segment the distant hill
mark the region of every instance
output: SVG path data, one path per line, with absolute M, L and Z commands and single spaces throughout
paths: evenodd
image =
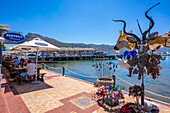
M 29 34 L 25 35 L 25 37 L 23 41 L 21 42 L 11 42 L 7 40 L 6 39 L 4 43 L 7 44 L 16 44 L 23 43 L 23 42 L 32 40 L 34 38 L 40 38 L 46 41 L 47 42 L 59 47 L 74 47 L 89 48 L 93 48 L 98 51 L 111 52 L 112 52 L 113 48 L 113 45 L 106 45 L 104 44 L 100 45 L 92 44 L 76 43 L 67 43 L 61 42 L 55 39 L 47 37 L 42 36 L 38 34 L 32 33 L 27 33 Z
M 170 54 L 170 48 L 166 48 L 162 47 L 158 50 L 154 52 L 157 53 L 162 53 L 169 52 Z
M 25 37 L 23 41 L 21 42 L 11 42 L 7 40 L 6 39 L 4 43 L 7 44 L 16 44 L 23 43 L 23 42 L 32 40 L 34 38 L 40 38 L 46 41 L 47 42 L 59 47 L 74 47 L 89 48 L 93 48 L 98 51 L 109 52 L 113 52 L 113 46 L 115 45 L 108 45 L 102 44 L 100 45 L 92 44 L 76 43 L 64 43 L 52 38 L 46 37 L 44 37 L 38 34 L 32 33 L 27 33 L 29 34 L 25 35 Z M 158 50 L 154 52 L 157 53 L 163 53 L 167 51 L 168 52 L 170 52 L 170 48 L 164 48 L 162 47 Z

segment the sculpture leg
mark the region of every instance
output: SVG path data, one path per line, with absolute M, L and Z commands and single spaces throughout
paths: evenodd
M 133 68 L 131 66 L 129 69 L 129 72 L 128 76 L 131 77 Z

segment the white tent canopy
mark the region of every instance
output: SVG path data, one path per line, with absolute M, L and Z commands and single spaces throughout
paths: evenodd
M 27 41 L 12 48 L 11 50 L 12 52 L 14 48 L 15 50 L 18 49 L 16 50 L 29 51 L 37 51 L 38 48 L 38 51 L 47 50 L 61 49 L 57 47 L 39 38 L 34 38 L 33 40 L 29 41 Z
M 12 51 L 21 50 L 23 52 L 27 52 L 25 51 L 29 52 L 32 51 L 36 51 L 37 52 L 36 59 L 36 65 L 37 67 L 38 57 L 38 52 L 44 50 L 51 50 L 60 49 L 60 48 L 53 45 L 39 38 L 34 38 L 33 40 L 29 41 L 27 41 L 14 47 L 11 49 L 9 50 Z M 37 71 L 36 74 L 37 76 Z

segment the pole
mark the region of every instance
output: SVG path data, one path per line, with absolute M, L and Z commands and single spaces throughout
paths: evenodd
M 38 66 L 37 68 L 38 60 L 38 48 L 37 46 L 37 50 L 36 59 L 36 78 L 38 75 L 38 71 L 37 70 Z
M 38 54 L 39 48 L 37 47 L 36 62 L 36 74 L 35 78 L 36 76 L 35 81 L 30 82 L 33 83 L 37 84 L 41 82 L 39 81 L 37 81 L 38 73 L 37 69 L 39 68 L 37 67 L 38 61 Z
M 143 94 L 141 96 L 141 105 L 144 105 L 144 75 L 142 73 L 142 82 L 141 87 L 143 87 Z
M 1 40 L 0 43 L 0 92 L 1 90 L 1 74 L 2 70 L 1 72 L 2 68 L 2 49 Z M 3 34 L 1 29 L 0 32 L 0 37 L 3 37 Z
M 66 68 L 62 67 L 63 68 L 63 72 L 62 76 L 66 75 L 65 74 L 65 69 Z
M 114 74 L 112 75 L 114 82 L 114 87 L 116 83 L 115 75 Z
M 20 59 L 22 59 L 22 49 L 20 52 Z
M 28 59 L 28 50 L 27 48 L 26 57 L 27 55 L 27 61 Z

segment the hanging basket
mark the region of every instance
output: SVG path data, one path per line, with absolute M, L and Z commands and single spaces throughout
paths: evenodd
M 119 100 L 112 101 L 112 100 L 108 98 L 106 99 L 103 98 L 103 102 L 106 102 L 106 104 L 112 107 L 112 106 L 119 105 Z
M 109 78 L 99 78 L 98 77 L 97 82 L 98 87 L 103 86 L 101 85 L 108 86 L 111 84 L 114 84 L 114 80 Z

